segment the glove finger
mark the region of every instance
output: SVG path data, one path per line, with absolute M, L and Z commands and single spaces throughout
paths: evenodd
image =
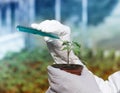
M 40 23 L 38 24 L 41 26 L 45 26 L 50 24 L 50 20 L 46 20 Z
M 32 23 L 31 26 L 33 28 L 37 28 L 38 26 L 38 24 L 34 23 Z
M 51 89 L 51 88 L 50 86 L 46 92 L 47 93 L 57 93 L 55 91 Z
M 64 71 L 57 68 L 51 67 L 53 66 L 48 66 L 47 70 L 48 68 L 48 72 L 51 76 L 55 77 L 64 78 L 69 75 L 72 75 L 69 73 Z
M 62 80 L 58 77 L 52 76 L 49 72 L 48 75 L 48 80 L 51 85 L 51 83 L 58 84 L 59 84 L 59 81 Z
M 58 31 L 59 26 L 60 28 L 60 23 L 54 20 L 55 21 L 51 20 L 53 21 L 49 20 L 46 20 L 44 21 L 39 24 L 39 28 L 43 31 L 48 32 L 54 32 Z
M 42 31 L 49 32 L 53 32 L 59 35 L 68 34 L 70 33 L 70 28 L 67 26 L 62 25 L 59 21 L 53 20 L 48 20 L 41 22 L 39 25 L 39 26 Z
M 49 75 L 54 76 L 61 76 L 62 74 L 60 70 L 60 69 L 52 67 L 53 66 L 49 66 L 47 67 Z
M 41 31 L 49 32 L 50 28 L 50 22 L 51 21 L 47 20 L 42 22 L 39 24 L 39 29 L 43 30 Z
M 61 84 L 60 86 L 61 82 L 62 81 L 64 81 L 59 78 L 58 80 L 57 78 L 51 79 L 49 77 L 48 81 L 49 81 L 50 88 L 53 92 L 58 93 L 60 92 L 57 92 L 62 90 L 59 88 L 62 88 Z M 56 81 L 57 79 L 57 83 Z M 52 80 L 52 81 L 51 82 L 51 80 Z
M 57 91 L 61 90 L 59 88 L 59 84 L 56 84 L 51 82 L 50 84 L 50 88 L 53 92 L 58 93 Z
M 32 22 L 31 27 L 38 30 L 41 30 L 41 26 L 40 28 L 39 24 L 35 23 L 33 23 Z
M 31 27 L 36 28 L 36 29 L 44 31 L 44 29 L 46 29 L 50 23 L 50 20 L 46 20 L 38 24 L 36 23 L 31 24 Z
M 53 25 L 51 25 L 49 20 L 44 21 L 46 22 L 42 22 L 39 24 L 35 23 L 31 24 L 31 27 L 36 29 L 41 30 L 45 32 L 54 32 L 52 31 L 56 29 L 53 28 Z

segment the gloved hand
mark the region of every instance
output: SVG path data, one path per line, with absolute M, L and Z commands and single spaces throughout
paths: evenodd
M 90 72 L 89 72 L 87 68 L 84 68 L 82 72 L 81 76 L 76 75 L 68 73 L 62 70 L 48 66 L 49 83 L 50 85 L 49 90 L 45 93 L 101 93 L 101 92 L 97 84 L 93 74 Z
M 33 28 L 44 31 L 45 32 L 50 32 L 56 34 L 61 38 L 59 39 L 54 39 L 46 37 L 45 36 L 45 40 L 48 46 L 50 52 L 56 64 L 57 63 L 66 63 L 67 59 L 67 53 L 65 49 L 63 52 L 63 47 L 62 45 L 63 41 L 70 41 L 70 34 L 71 32 L 69 27 L 65 25 L 64 25 L 59 22 L 55 20 L 46 20 L 44 21 L 39 24 L 35 23 L 31 25 Z M 72 52 L 74 51 L 71 51 L 70 56 L 70 63 L 78 64 L 82 64 L 83 65 L 79 58 Z

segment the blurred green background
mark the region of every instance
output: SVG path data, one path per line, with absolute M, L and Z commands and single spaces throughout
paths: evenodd
M 0 0 L 0 93 L 45 93 L 49 85 L 48 86 L 47 66 L 52 64 L 54 61 L 51 56 L 45 42 L 42 37 L 26 33 L 19 32 L 15 29 L 17 25 L 22 25 L 29 26 L 33 23 L 39 23 L 45 20 L 50 19 L 48 20 L 55 19 L 66 25 L 70 26 L 71 30 L 71 38 L 75 41 L 79 42 L 81 45 L 81 51 L 78 56 L 80 58 L 84 61 L 87 67 L 95 74 L 105 80 L 107 79 L 109 75 L 119 70 L 120 70 L 120 39 L 119 34 L 120 36 L 120 0 L 4 0 Z

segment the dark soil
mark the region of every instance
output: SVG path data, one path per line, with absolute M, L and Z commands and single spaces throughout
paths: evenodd
M 81 74 L 83 67 L 82 65 L 74 64 L 53 64 L 52 66 L 56 68 L 58 68 L 67 72 L 78 75 L 82 75 Z

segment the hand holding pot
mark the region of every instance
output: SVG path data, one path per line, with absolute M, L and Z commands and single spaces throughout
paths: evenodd
M 45 32 L 50 32 L 56 34 L 61 38 L 59 39 L 54 39 L 46 37 L 45 36 L 45 41 L 46 41 L 51 54 L 53 58 L 56 63 L 66 63 L 67 59 L 67 52 L 65 49 L 63 52 L 63 47 L 62 45 L 63 41 L 70 41 L 70 34 L 71 32 L 69 27 L 65 25 L 64 25 L 59 22 L 55 20 L 46 20 L 44 21 L 39 24 L 35 23 L 31 25 L 33 28 L 44 31 Z M 70 56 L 70 63 L 76 64 L 80 64 L 84 65 L 82 63 L 76 55 L 75 57 L 75 53 L 74 55 L 73 51 L 71 51 Z
M 49 93 L 101 93 L 101 92 L 97 84 L 93 74 L 90 72 L 89 72 L 87 68 L 84 68 L 81 75 L 80 76 L 68 73 L 62 70 L 54 68 L 50 66 L 48 66 L 48 71 L 49 79 L 50 87 L 48 91 L 46 92 Z

